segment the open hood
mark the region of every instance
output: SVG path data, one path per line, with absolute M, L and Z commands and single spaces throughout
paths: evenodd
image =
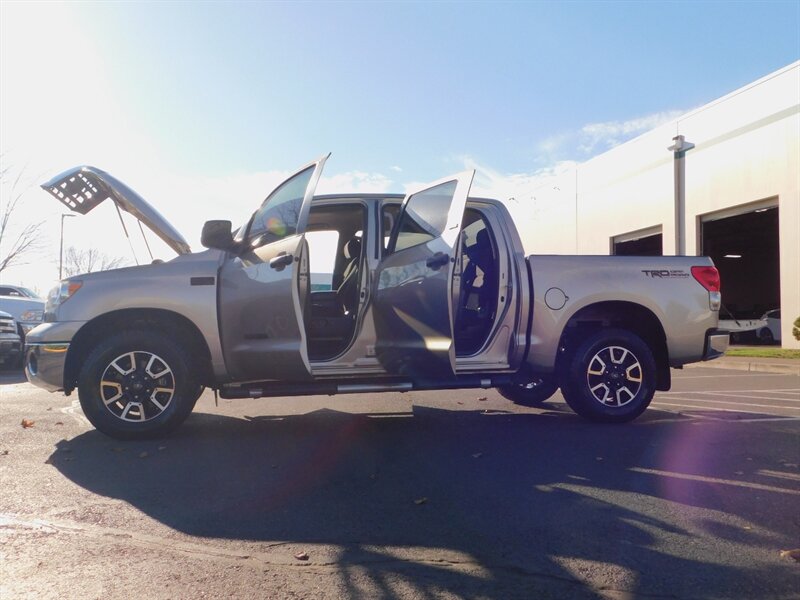
M 73 211 L 85 215 L 106 199 L 111 199 L 118 209 L 126 211 L 146 226 L 178 254 L 186 254 L 191 252 L 190 246 L 179 232 L 157 211 L 138 194 L 122 182 L 102 170 L 89 166 L 81 166 L 68 170 L 40 186 Z

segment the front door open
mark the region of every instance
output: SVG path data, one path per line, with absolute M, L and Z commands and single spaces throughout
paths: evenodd
M 455 354 L 453 340 L 452 282 L 457 245 L 465 206 L 475 171 L 470 170 L 426 185 L 409 193 L 405 198 L 389 242 L 386 256 L 380 261 L 375 278 L 374 310 L 376 330 L 376 356 L 389 373 L 418 378 L 449 377 L 455 373 Z
M 278 186 L 265 200 L 246 226 L 235 236 L 240 248 L 236 254 L 228 256 L 220 271 L 219 311 L 221 334 L 226 367 L 235 381 L 275 379 L 289 380 L 310 377 L 310 372 L 303 315 L 308 295 L 308 259 L 305 233 L 311 202 L 327 155 L 306 165 Z

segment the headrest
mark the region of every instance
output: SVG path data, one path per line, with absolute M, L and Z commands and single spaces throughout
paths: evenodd
M 346 259 L 350 259 L 359 258 L 361 251 L 361 237 L 354 237 L 345 244 L 344 249 L 344 255 Z

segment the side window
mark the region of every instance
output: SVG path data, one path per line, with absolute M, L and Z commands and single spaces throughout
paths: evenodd
M 5 296 L 22 297 L 23 295 L 18 291 L 12 288 L 2 287 L 0 287 L 0 295 Z
M 409 198 L 397 229 L 398 233 L 394 246 L 390 251 L 395 252 L 421 244 L 425 243 L 442 235 L 447 224 L 447 217 L 457 185 L 457 181 L 449 181 L 413 195 Z
M 310 288 L 311 292 L 331 290 L 339 240 L 339 232 L 334 230 L 327 231 L 310 231 L 305 234 L 309 249 Z
M 262 205 L 254 215 L 247 236 L 248 241 L 251 246 L 261 246 L 295 234 L 305 193 L 314 170 L 313 165 L 285 182 L 267 197 Z

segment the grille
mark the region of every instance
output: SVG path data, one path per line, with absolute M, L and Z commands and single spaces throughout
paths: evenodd
M 17 328 L 15 323 L 13 319 L 4 318 L 0 318 L 0 333 L 17 333 Z

